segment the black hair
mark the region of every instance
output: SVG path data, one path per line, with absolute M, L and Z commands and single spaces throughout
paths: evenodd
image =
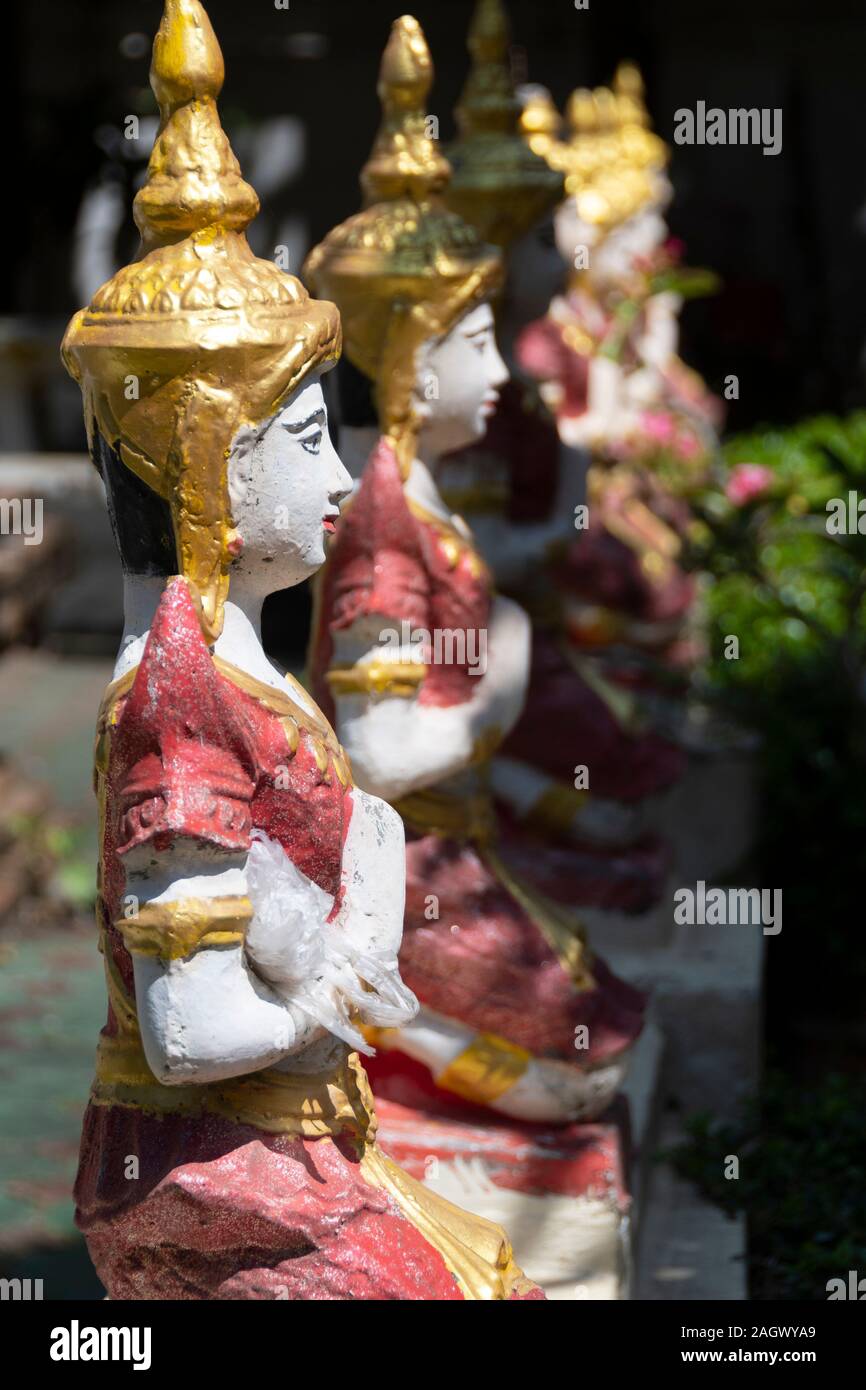
M 358 428 L 378 425 L 378 416 L 371 381 L 343 355 L 340 359 L 334 373 L 337 379 L 337 393 L 339 405 L 339 419 L 341 425 Z
M 117 450 L 109 445 L 94 426 L 93 437 L 93 460 L 100 472 L 105 485 L 109 515 L 124 573 L 145 576 L 170 577 L 178 572 L 177 551 L 169 505 L 123 463 Z

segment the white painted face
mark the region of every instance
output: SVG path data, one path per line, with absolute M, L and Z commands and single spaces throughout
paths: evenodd
M 568 265 L 586 271 L 588 281 L 600 290 L 620 283 L 632 274 L 636 260 L 648 257 L 666 240 L 668 229 L 657 204 L 650 204 L 633 217 L 615 227 L 605 236 L 598 227 L 582 220 L 578 215 L 575 200 L 569 197 L 557 210 L 554 223 L 557 247 Z
M 628 240 L 633 256 L 648 257 L 662 245 L 668 236 L 668 228 L 658 204 L 650 203 L 638 215 L 625 224 Z
M 229 457 L 228 474 L 232 519 L 241 539 L 240 553 L 233 566 L 233 573 L 245 575 L 261 592 L 270 593 L 301 583 L 324 564 L 327 539 L 353 483 L 330 439 L 324 396 L 318 378 L 301 385 L 270 420 L 256 429 L 244 427 L 234 439 Z
M 425 345 L 421 353 L 415 393 L 416 410 L 422 423 L 419 432 L 419 450 L 424 458 L 435 458 L 463 447 L 483 437 L 490 417 L 495 410 L 501 388 L 510 374 L 496 346 L 494 320 L 489 304 L 482 304 L 468 312 L 446 336 Z

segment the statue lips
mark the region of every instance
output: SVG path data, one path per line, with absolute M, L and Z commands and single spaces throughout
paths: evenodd
M 339 511 L 326 515 L 323 519 L 323 527 L 326 533 L 333 534 L 336 532 L 336 521 L 340 514 Z

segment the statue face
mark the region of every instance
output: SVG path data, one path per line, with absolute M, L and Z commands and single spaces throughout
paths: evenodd
M 578 216 L 574 198 L 569 198 L 557 211 L 555 217 L 556 242 L 561 254 L 569 266 L 584 270 L 590 283 L 600 289 L 611 287 L 627 279 L 632 273 L 635 261 L 649 256 L 666 240 L 668 229 L 657 203 L 649 204 L 633 217 L 613 228 L 606 235 L 598 227 L 582 221 Z
M 325 401 L 318 378 L 303 383 L 268 422 L 256 429 L 242 428 L 233 442 L 228 465 L 229 487 L 233 522 L 241 538 L 241 551 L 233 567 L 233 574 L 243 574 L 267 594 L 294 585 L 311 576 L 324 563 L 327 541 L 344 500 L 353 484 L 330 439 Z
M 645 258 L 652 255 L 667 239 L 668 229 L 660 208 L 657 203 L 651 203 L 625 224 L 624 229 L 632 256 Z
M 490 417 L 496 409 L 500 389 L 510 376 L 496 345 L 494 319 L 489 304 L 482 304 L 469 311 L 444 338 L 425 344 L 416 382 L 415 403 L 420 421 L 419 448 L 423 456 L 433 458 L 463 447 L 483 437 Z

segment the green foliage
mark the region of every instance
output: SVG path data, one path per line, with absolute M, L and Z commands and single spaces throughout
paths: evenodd
M 866 534 L 829 534 L 827 502 L 854 492 L 866 498 L 866 411 L 841 420 L 822 416 L 786 430 L 769 430 L 735 438 L 726 447 L 722 469 L 696 505 L 699 518 L 691 563 L 712 575 L 707 594 L 710 657 L 706 693 L 761 736 L 764 803 L 758 854 L 763 882 L 782 885 L 785 896 L 786 966 L 791 972 L 792 999 L 810 997 L 810 1004 L 856 1007 L 866 984 L 866 955 L 859 939 L 860 889 L 866 870 Z M 763 467 L 762 487 L 737 506 L 730 495 L 744 464 Z M 739 637 L 739 659 L 725 660 L 725 636 Z
M 9 817 L 8 829 L 25 850 L 27 867 L 35 892 L 43 892 L 48 887 L 54 899 L 77 910 L 91 910 L 96 898 L 96 876 L 90 835 L 50 821 L 44 814 Z
M 827 503 L 855 491 L 866 497 L 866 411 L 842 420 L 821 416 L 784 431 L 770 430 L 737 437 L 725 447 L 723 473 L 695 504 L 702 521 L 692 560 L 715 577 L 708 596 L 710 622 L 717 635 L 740 634 L 740 661 L 716 660 L 710 674 L 721 688 L 745 696 L 757 715 L 772 708 L 778 688 L 798 672 L 807 677 L 817 662 L 834 667 L 858 700 L 862 700 L 861 686 L 866 649 L 866 535 L 829 535 Z M 725 495 L 738 466 L 753 465 L 767 469 L 772 478 L 765 492 L 739 507 Z M 723 644 L 716 640 L 712 650 L 721 652 Z
M 704 1113 L 694 1117 L 687 1126 L 689 1139 L 666 1155 L 679 1173 L 730 1214 L 744 1213 L 748 1220 L 752 1296 L 756 1298 L 825 1299 L 827 1281 L 855 1270 L 866 1277 L 866 1089 L 862 1077 L 831 1076 L 820 1086 L 807 1088 L 773 1072 L 767 1077 L 761 1098 L 748 1104 L 738 1122 L 720 1125 Z M 727 1156 L 739 1158 L 739 1178 L 727 1180 L 724 1175 Z

